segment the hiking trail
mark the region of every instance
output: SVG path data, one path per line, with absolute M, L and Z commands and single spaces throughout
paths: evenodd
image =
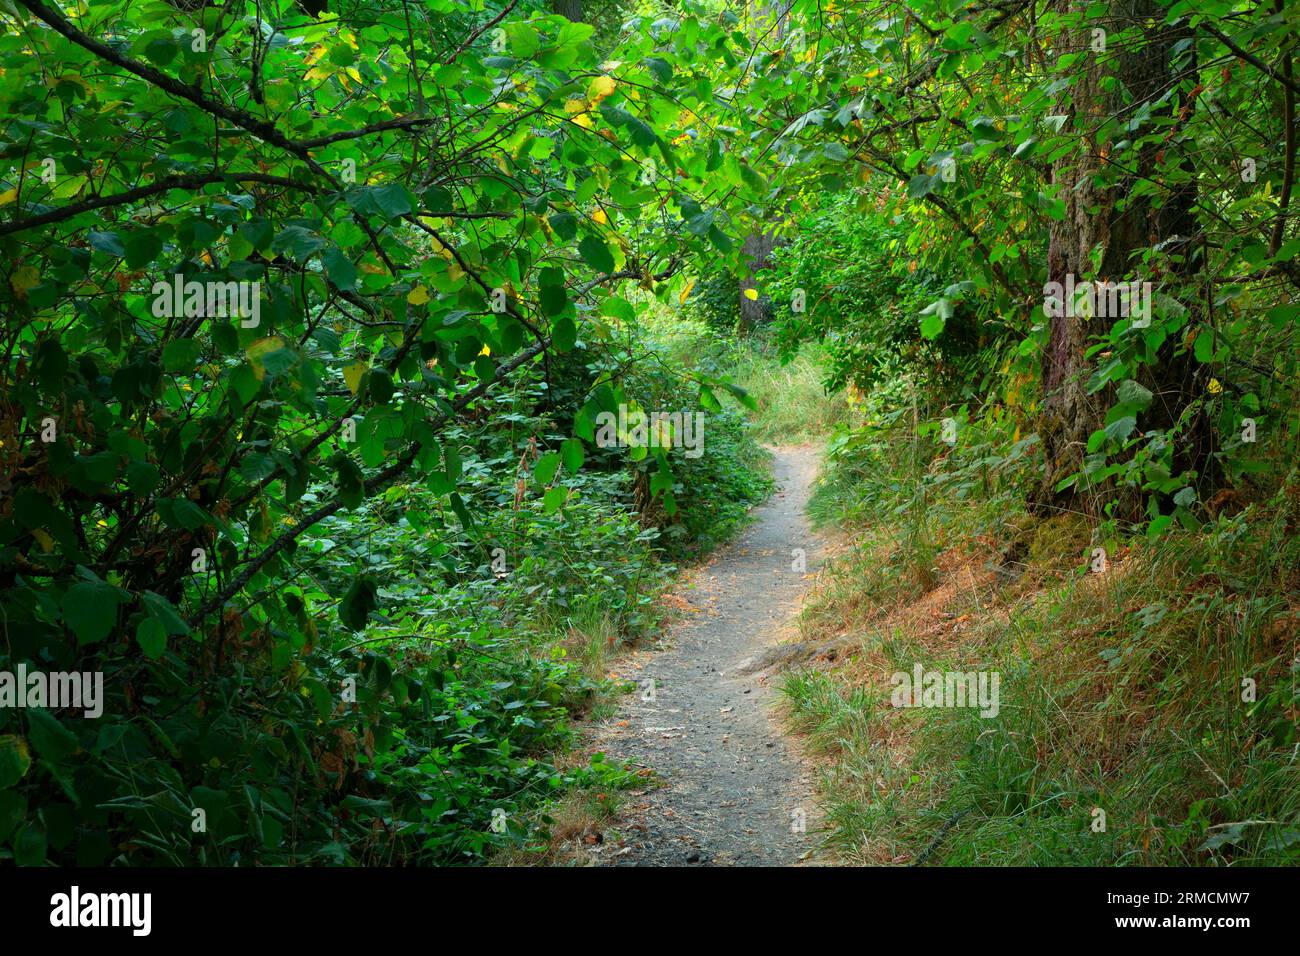
M 653 771 L 660 786 L 631 791 L 607 831 L 610 841 L 591 849 L 595 862 L 616 865 L 792 865 L 808 857 L 818 844 L 810 766 L 803 762 L 771 713 L 779 692 L 765 671 L 777 642 L 793 633 L 800 604 L 821 561 L 823 543 L 812 531 L 804 513 L 819 461 L 811 445 L 773 448 L 776 488 L 770 500 L 754 510 L 752 523 L 734 540 L 720 547 L 708 563 L 687 574 L 676 593 L 687 607 L 682 619 L 667 630 L 657 645 L 618 662 L 617 672 L 638 684 L 615 716 L 598 728 L 595 744 L 610 756 Z M 806 568 L 795 570 L 795 548 L 806 552 Z M 654 681 L 653 699 L 646 700 L 650 680 Z

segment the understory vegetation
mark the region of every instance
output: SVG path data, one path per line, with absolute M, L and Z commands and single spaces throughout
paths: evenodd
M 833 428 L 810 513 L 838 545 L 802 614 L 799 638 L 816 652 L 782 679 L 785 712 L 820 765 L 826 841 L 849 863 L 959 865 L 1281 865 L 1300 861 L 1300 476 L 1294 415 L 1283 415 L 1271 441 L 1256 443 L 1247 462 L 1240 441 L 1218 453 L 1237 477 L 1203 501 L 1185 494 L 1171 517 L 1134 524 L 1088 505 L 1042 512 L 1031 507 L 1043 453 L 1033 428 L 1032 379 L 1005 360 L 960 341 L 958 357 L 904 334 L 893 352 L 866 363 L 853 348 L 831 344 L 824 376 L 849 394 L 849 419 Z M 916 280 L 863 268 L 826 269 L 824 253 L 795 246 L 786 253 L 787 280 L 843 287 L 858 301 L 874 303 L 862 320 L 888 324 L 894 286 Z M 998 675 L 998 707 L 898 704 L 895 688 L 919 666 L 924 673 Z M 1294 344 L 1290 330 L 1262 333 L 1239 363 L 1246 373 Z M 1256 384 L 1272 408 L 1293 407 L 1296 379 L 1282 376 Z M 855 320 L 840 310 L 830 322 L 831 331 Z M 804 334 L 798 319 L 786 325 L 793 341 Z
M 1250 504 L 1216 515 L 1200 531 L 1179 530 L 1152 542 L 1146 536 L 1102 538 L 1083 516 L 1035 517 L 1026 513 L 1017 483 L 1027 463 L 1005 428 L 971 428 L 951 453 L 931 440 L 914 449 L 907 427 L 864 428 L 836 449 L 814 505 L 823 522 L 842 522 L 852 533 L 821 579 L 802 621 L 803 636 L 827 647 L 813 664 L 789 674 L 783 686 L 791 721 L 824 759 L 825 814 L 831 843 L 848 862 L 966 865 L 1178 865 L 1295 862 L 1300 834 L 1300 765 L 1296 759 L 1297 634 L 1300 629 L 1299 476 L 1293 469 Z M 894 707 L 891 676 L 919 665 L 928 670 L 1000 674 L 1000 708 L 990 719 L 975 709 Z M 1106 570 L 1094 573 L 1090 556 L 1099 542 L 1111 545 Z
M 443 438 L 440 473 L 430 483 L 390 487 L 347 513 L 326 517 L 297 540 L 292 577 L 257 598 L 285 617 L 251 626 L 228 617 L 211 646 L 194 646 L 192 656 L 149 644 L 146 617 L 137 627 L 137 643 L 100 659 L 129 697 L 149 695 L 149 711 L 104 716 L 86 737 L 34 709 L 7 770 L 26 785 L 5 791 L 5 831 L 18 862 L 259 864 L 378 864 L 467 862 L 542 846 L 549 835 L 549 809 L 567 794 L 619 790 L 629 775 L 599 756 L 577 767 L 563 756 L 573 737 L 573 722 L 627 689 L 608 675 L 607 661 L 622 648 L 656 632 L 664 615 L 656 600 L 676 568 L 726 538 L 769 487 L 763 456 L 741 414 L 726 408 L 708 418 L 708 455 L 692 461 L 673 448 L 675 515 L 645 491 L 653 476 L 618 450 L 594 450 L 577 464 L 557 422 L 575 406 L 553 396 L 586 393 L 634 350 L 655 357 L 653 372 L 624 385 L 658 408 L 693 402 L 695 366 L 680 364 L 670 347 L 639 331 L 599 355 L 580 347 L 566 356 L 566 366 L 520 380 Z M 40 658 L 40 632 L 10 632 L 11 659 Z M 264 513 L 249 537 L 263 543 L 280 532 Z M 301 495 L 310 504 L 329 490 L 309 482 Z M 382 453 L 363 436 L 360 455 Z M 196 809 L 203 810 L 203 829 L 192 829 Z M 547 485 L 567 493 L 560 506 Z

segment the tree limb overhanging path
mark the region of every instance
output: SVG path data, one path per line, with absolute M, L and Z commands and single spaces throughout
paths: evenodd
M 775 700 L 773 684 L 761 669 L 766 655 L 792 624 L 823 553 L 804 513 L 817 467 L 816 452 L 808 446 L 775 449 L 776 493 L 754 513 L 755 522 L 695 575 L 695 590 L 686 593 L 693 610 L 665 636 L 668 649 L 649 654 L 629 676 L 638 686 L 618 713 L 598 734 L 598 746 L 612 757 L 652 770 L 659 785 L 629 794 L 611 830 L 622 836 L 598 847 L 598 861 L 618 865 L 792 865 L 808 857 L 819 844 L 809 770 L 783 735 L 771 712 Z M 795 548 L 806 551 L 807 571 L 793 569 Z M 648 699 L 648 681 L 654 681 L 653 699 Z

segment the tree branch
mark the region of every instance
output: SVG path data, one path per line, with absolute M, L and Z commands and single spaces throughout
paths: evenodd
M 1300 87 L 1294 79 L 1279 72 L 1262 60 L 1247 51 L 1236 43 L 1230 38 L 1212 26 L 1203 23 L 1199 25 L 1209 34 L 1217 39 L 1239 58 L 1250 64 L 1294 93 L 1300 93 Z
M 261 183 L 286 187 L 313 193 L 318 191 L 316 187 L 281 176 L 261 173 L 225 173 L 213 172 L 167 177 L 149 185 L 110 195 L 100 195 L 35 216 L 0 223 L 0 235 L 6 235 L 56 223 L 93 210 L 128 204 L 173 189 L 196 189 L 209 184 L 232 181 Z

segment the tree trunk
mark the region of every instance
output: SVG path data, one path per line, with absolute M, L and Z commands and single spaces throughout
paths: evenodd
M 742 255 L 748 262 L 748 271 L 739 284 L 739 308 L 741 328 L 750 333 L 771 323 L 773 315 L 772 301 L 758 285 L 758 272 L 772 267 L 771 253 L 777 244 L 774 231 L 764 231 L 756 227 L 743 240 Z M 785 36 L 789 10 L 788 0 L 747 0 L 745 7 L 750 37 L 753 42 L 774 46 Z M 757 292 L 757 298 L 752 299 L 745 293 L 750 290 Z M 772 212 L 779 221 L 779 214 Z
M 753 331 L 769 323 L 772 317 L 772 303 L 770 297 L 764 294 L 758 284 L 758 272 L 772 267 L 771 256 L 775 243 L 773 234 L 760 231 L 756 229 L 745 238 L 742 247 L 742 254 L 748 261 L 748 273 L 739 283 L 740 293 L 739 304 L 741 327 L 747 331 Z M 747 290 L 755 290 L 758 297 L 754 299 L 745 294 Z
M 553 0 L 553 4 L 554 12 L 574 22 L 582 22 L 584 14 L 582 0 Z
M 1127 199 L 1137 178 L 1157 178 L 1156 151 L 1178 149 L 1177 141 L 1145 146 L 1137 161 L 1137 177 L 1114 177 L 1114 168 L 1104 161 L 1115 145 L 1096 135 L 1096 130 L 1109 116 L 1130 116 L 1143 104 L 1163 96 L 1172 81 L 1171 47 L 1188 33 L 1185 29 L 1162 27 L 1164 12 L 1154 0 L 1112 0 L 1107 19 L 1062 32 L 1057 56 L 1080 51 L 1089 64 L 1070 91 L 1061 111 L 1068 115 L 1066 128 L 1082 138 L 1081 149 L 1055 161 L 1051 177 L 1065 206 L 1065 217 L 1049 224 L 1048 282 L 1065 286 L 1070 275 L 1077 284 L 1094 275 L 1094 249 L 1101 252 L 1094 278 L 1110 282 L 1151 281 L 1154 290 L 1161 286 L 1158 275 L 1139 274 L 1143 267 L 1135 252 L 1172 239 L 1170 247 L 1187 255 L 1179 271 L 1191 270 L 1191 249 L 1177 249 L 1179 237 L 1194 236 L 1194 184 L 1150 197 Z M 1089 395 L 1088 383 L 1094 369 L 1084 354 L 1093 336 L 1107 330 L 1114 317 L 1052 316 L 1042 363 L 1043 398 L 1038 429 L 1046 457 L 1042 483 L 1030 501 L 1038 511 L 1071 510 L 1097 514 L 1103 503 L 1099 488 L 1073 487 L 1058 493 L 1055 485 L 1082 468 L 1089 436 L 1101 426 L 1115 394 L 1110 387 Z M 1165 361 L 1145 368 L 1140 376 L 1157 398 L 1142 420 L 1143 429 L 1171 426 L 1187 403 L 1194 370 L 1184 362 Z M 1115 40 L 1122 29 L 1135 23 L 1147 27 L 1140 40 L 1124 51 Z M 1101 25 L 1113 44 L 1106 52 L 1094 52 L 1092 28 Z M 1102 86 L 1107 76 L 1121 81 L 1108 93 Z M 1131 514 L 1138 502 L 1131 496 L 1122 510 Z M 1133 101 L 1124 103 L 1126 89 Z

